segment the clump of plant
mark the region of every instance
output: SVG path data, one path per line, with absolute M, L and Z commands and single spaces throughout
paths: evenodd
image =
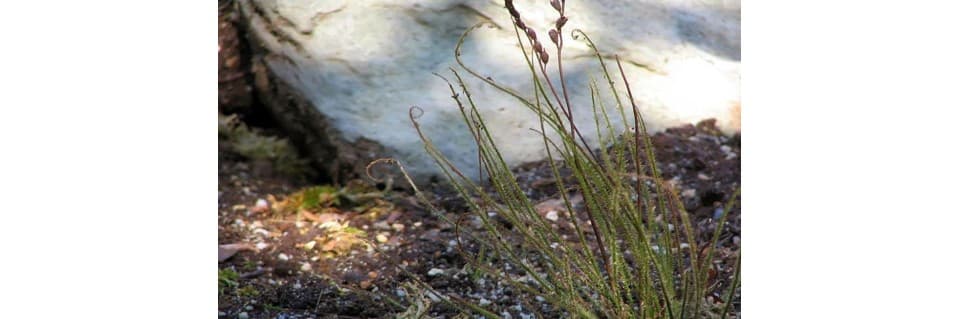
M 323 185 L 307 187 L 299 190 L 286 196 L 282 199 L 278 199 L 272 195 L 268 196 L 275 215 L 282 216 L 296 214 L 298 218 L 316 219 L 316 215 L 327 213 L 339 214 L 346 210 L 364 213 L 372 218 L 376 217 L 391 210 L 394 206 L 389 202 L 382 199 L 388 194 L 358 180 L 354 180 L 341 187 L 329 185 Z
M 219 294 L 223 295 L 222 294 L 229 289 L 236 288 L 239 284 L 238 280 L 240 275 L 231 269 L 227 268 L 225 269 L 220 269 L 218 272 L 218 284 Z
M 739 251 L 733 279 L 717 278 L 714 267 L 714 252 L 722 227 L 718 227 L 707 246 L 698 245 L 694 228 L 675 191 L 660 176 L 651 141 L 619 59 L 614 59 L 618 77 L 611 76 L 607 61 L 585 33 L 573 29 L 572 38 L 585 40 L 595 54 L 605 85 L 591 82 L 590 89 L 596 132 L 585 132 L 576 126 L 573 110 L 571 100 L 562 62 L 564 43 L 563 29 L 567 21 L 565 0 L 549 1 L 560 17 L 547 33 L 552 45 L 545 45 L 534 30 L 526 25 L 511 0 L 505 2 L 535 88 L 531 99 L 480 74 L 463 63 L 460 50 L 465 37 L 479 25 L 466 30 L 456 48 L 456 61 L 467 73 L 509 95 L 538 116 L 540 128 L 532 130 L 541 137 L 556 185 L 566 209 L 561 218 L 573 224 L 573 235 L 566 238 L 544 216 L 539 214 L 504 160 L 459 71 L 451 69 L 455 81 L 447 81 L 452 96 L 477 145 L 481 180 L 489 180 L 489 185 L 482 185 L 453 165 L 422 132 L 417 119 L 423 110 L 412 106 L 410 116 L 428 152 L 434 159 L 451 185 L 468 204 L 471 212 L 481 220 L 484 232 L 462 233 L 488 253 L 476 254 L 461 250 L 470 265 L 531 295 L 539 296 L 571 316 L 589 318 L 725 318 L 729 316 L 733 297 L 739 286 Z M 445 300 L 488 317 L 500 317 L 461 298 L 448 296 Z M 585 134 L 594 134 L 607 149 L 595 152 L 586 141 Z M 438 212 L 407 176 L 407 180 L 425 203 Z M 716 222 L 722 226 L 733 203 L 733 199 Z M 619 112 L 608 114 L 605 99 L 611 99 Z M 582 196 L 582 207 L 574 207 L 572 193 Z M 613 123 L 617 119 L 630 128 L 619 132 Z M 573 172 L 571 184 L 560 173 L 566 170 Z M 514 274 L 505 265 L 520 269 L 521 276 Z M 601 93 L 601 88 L 610 94 L 605 98 Z M 547 72 L 555 66 L 556 73 Z
M 360 180 L 354 180 L 343 186 L 322 185 L 306 187 L 280 198 L 271 195 L 267 196 L 274 219 L 281 218 L 295 217 L 297 221 L 313 222 L 316 227 L 324 231 L 299 246 L 308 251 L 317 250 L 323 258 L 346 254 L 357 248 L 372 248 L 366 231 L 350 225 L 354 215 L 358 215 L 372 220 L 394 211 L 395 205 L 384 198 L 388 194 Z
M 300 157 L 296 149 L 287 139 L 263 134 L 260 130 L 249 127 L 238 119 L 235 115 L 226 116 L 218 113 L 218 131 L 221 147 L 244 158 L 254 161 L 262 161 L 270 164 L 280 174 L 299 177 L 308 176 L 313 174 L 308 161 Z

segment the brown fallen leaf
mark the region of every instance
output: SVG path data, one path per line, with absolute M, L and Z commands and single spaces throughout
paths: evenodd
M 326 212 L 315 214 L 305 209 L 301 209 L 300 213 L 303 218 L 307 220 L 319 223 L 325 223 L 329 221 L 334 221 L 339 222 L 345 219 L 342 215 L 336 213 Z
M 256 247 L 248 243 L 234 243 L 230 244 L 220 245 L 218 251 L 218 262 L 222 262 L 228 259 L 234 255 L 238 252 L 243 250 L 252 251 L 257 251 Z

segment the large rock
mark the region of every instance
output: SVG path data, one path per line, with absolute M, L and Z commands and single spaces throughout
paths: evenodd
M 465 172 L 476 172 L 476 150 L 444 81 L 431 73 L 450 74 L 448 68 L 455 67 L 454 48 L 463 31 L 480 21 L 489 23 L 468 36 L 462 51 L 464 63 L 499 82 L 523 92 L 532 92 L 528 69 L 522 58 L 509 14 L 501 1 L 461 0 L 310 0 L 296 1 L 255 0 L 239 2 L 251 36 L 262 56 L 254 65 L 259 93 L 288 129 L 296 132 L 315 158 L 329 165 L 330 173 L 342 179 L 360 174 L 368 161 L 381 157 L 395 157 L 405 164 L 407 170 L 421 180 L 437 173 L 408 117 L 409 107 L 418 106 L 425 112 L 420 120 L 424 131 Z M 602 80 L 598 65 L 585 43 L 571 39 L 570 30 L 580 29 L 587 33 L 604 53 L 620 55 L 636 100 L 651 130 L 717 117 L 720 128 L 728 132 L 739 131 L 740 1 L 571 0 L 566 2 L 569 21 L 565 27 L 564 67 L 571 89 L 573 107 L 583 132 L 594 132 L 588 84 L 590 77 Z M 515 165 L 544 158 L 542 141 L 530 128 L 539 128 L 536 115 L 512 99 L 464 73 L 474 98 L 494 134 L 507 161 Z M 558 16 L 547 1 L 517 1 L 516 6 L 528 25 L 536 30 L 542 42 L 553 50 L 546 33 Z M 551 66 L 555 66 L 556 56 L 551 56 Z M 588 134 L 591 144 L 597 139 Z

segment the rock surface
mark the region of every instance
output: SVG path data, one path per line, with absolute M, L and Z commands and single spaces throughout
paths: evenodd
M 328 168 L 334 178 L 360 175 L 366 163 L 380 157 L 396 157 L 421 181 L 437 172 L 407 116 L 411 105 L 425 110 L 420 120 L 423 130 L 463 172 L 476 172 L 476 149 L 444 82 L 433 73 L 450 77 L 449 67 L 456 67 L 453 50 L 461 34 L 475 23 L 486 22 L 486 26 L 476 29 L 464 43 L 462 59 L 472 68 L 520 92 L 532 92 L 528 70 L 519 49 L 511 21 L 502 1 L 460 0 L 311 0 L 291 1 L 255 0 L 238 2 L 259 57 L 254 62 L 255 83 L 261 98 L 288 131 Z M 588 85 L 590 78 L 602 79 L 598 64 L 584 41 L 572 40 L 570 31 L 581 28 L 607 56 L 620 55 L 636 101 L 651 131 L 714 117 L 725 132 L 739 131 L 740 88 L 740 1 L 569 0 L 566 11 L 569 21 L 564 28 L 564 68 L 570 87 L 575 117 L 584 132 L 594 132 Z M 543 142 L 530 128 L 539 128 L 536 115 L 506 95 L 463 72 L 466 81 L 506 160 L 513 165 L 543 159 Z M 547 1 L 518 1 L 514 3 L 528 25 L 535 29 L 544 44 L 550 44 L 547 32 L 558 16 Z M 556 56 L 551 56 L 551 67 L 555 67 Z M 596 137 L 586 136 L 589 142 L 596 143 Z

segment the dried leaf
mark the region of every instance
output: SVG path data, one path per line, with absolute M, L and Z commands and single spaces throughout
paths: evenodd
M 237 252 L 245 250 L 250 251 L 257 251 L 256 247 L 248 243 L 235 243 L 231 244 L 220 245 L 218 251 L 218 258 L 220 263 L 228 259 L 237 253 Z

